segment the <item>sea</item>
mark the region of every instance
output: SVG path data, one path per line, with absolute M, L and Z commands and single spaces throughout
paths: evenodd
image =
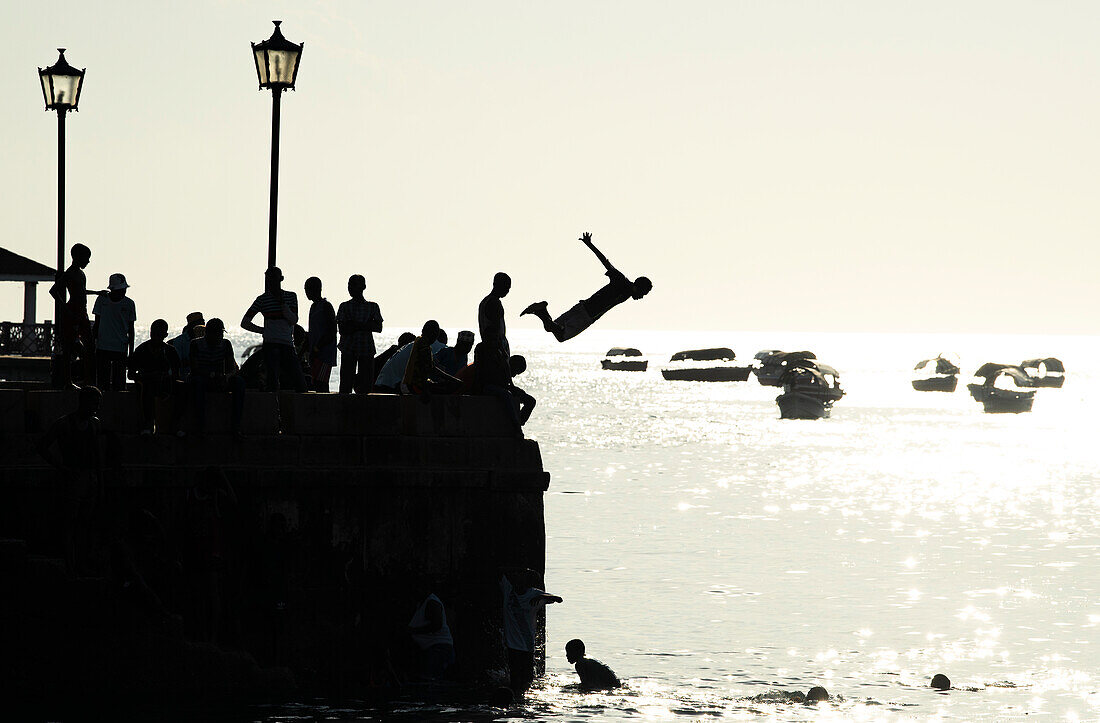
M 539 401 L 525 434 L 539 442 L 551 483 L 545 497 L 547 541 L 545 588 L 565 600 L 546 609 L 546 673 L 522 704 L 509 709 L 406 701 L 379 711 L 353 702 L 312 701 L 250 711 L 254 720 L 705 721 L 1100 720 L 1100 336 L 615 331 L 595 328 L 562 345 L 541 331 L 519 330 L 509 334 L 513 352 L 526 355 L 530 370 L 516 381 Z M 845 393 L 827 420 L 780 420 L 775 398 L 781 390 L 756 383 L 666 382 L 659 372 L 676 350 L 729 346 L 745 364 L 761 349 L 809 350 L 838 370 Z M 1013 363 L 1048 355 L 1062 359 L 1067 370 L 1063 389 L 1040 389 L 1030 414 L 985 414 L 964 386 L 983 361 Z M 609 664 L 625 683 L 607 694 L 583 694 L 563 651 L 571 638 L 583 638 L 589 655 Z M 964 370 L 955 393 L 916 392 L 910 386 L 915 363 L 942 353 L 956 353 Z M 599 361 L 612 346 L 638 347 L 650 361 L 646 372 L 603 371 Z M 788 694 L 825 686 L 832 700 L 807 706 Z M 939 692 L 928 685 L 937 672 L 950 677 L 952 689 Z M 397 335 L 387 329 L 379 348 Z

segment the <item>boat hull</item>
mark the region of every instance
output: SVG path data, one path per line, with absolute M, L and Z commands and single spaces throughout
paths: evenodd
M 751 372 L 751 367 L 746 366 L 742 367 L 723 367 L 676 369 L 662 369 L 661 373 L 664 379 L 676 381 L 727 382 L 739 382 L 747 380 Z
M 1017 391 L 998 389 L 975 384 L 969 384 L 968 388 L 973 398 L 983 404 L 984 413 L 1023 413 L 1032 411 L 1036 390 Z
M 787 392 L 777 397 L 776 402 L 780 409 L 781 419 L 787 419 L 812 420 L 826 418 L 830 415 L 831 403 L 817 396 L 796 392 Z
M 1065 378 L 1062 376 L 1049 376 L 1047 377 L 1032 377 L 1032 385 L 1036 387 L 1045 388 L 1060 388 L 1063 386 Z
M 912 381 L 912 388 L 917 391 L 942 392 L 954 392 L 957 387 L 958 380 L 957 376 L 945 376 L 943 377 L 932 377 L 924 379 L 916 379 Z
M 625 371 L 646 371 L 648 367 L 648 360 L 615 361 L 607 359 L 601 360 L 601 365 L 604 370 Z

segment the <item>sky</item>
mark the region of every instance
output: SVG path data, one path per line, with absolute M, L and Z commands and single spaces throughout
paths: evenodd
M 496 271 L 508 271 L 515 285 L 505 304 L 511 328 L 537 327 L 518 311 L 540 299 L 559 313 L 606 282 L 599 264 L 577 239 L 585 230 L 622 272 L 652 278 L 652 294 L 616 308 L 598 322 L 603 328 L 1099 334 L 1098 217 L 1100 190 L 1100 4 L 1093 2 L 656 2 L 320 2 L 79 2 L 3 3 L 0 84 L 0 246 L 53 265 L 56 252 L 56 118 L 44 111 L 36 69 L 53 63 L 61 46 L 71 64 L 88 70 L 78 112 L 67 117 L 67 240 L 91 246 L 90 287 L 103 288 L 110 273 L 125 273 L 142 322 L 163 316 L 175 330 L 193 309 L 235 325 L 261 287 L 267 252 L 271 95 L 258 89 L 249 43 L 267 39 L 277 18 L 287 39 L 305 43 L 297 86 L 282 102 L 278 262 L 303 304 L 302 281 L 316 274 L 334 304 L 345 298 L 347 276 L 362 273 L 389 326 L 413 327 L 435 317 L 448 329 L 476 328 L 476 308 Z M 22 318 L 22 286 L 2 283 L 0 317 Z M 38 318 L 53 316 L 48 297 L 41 289 Z

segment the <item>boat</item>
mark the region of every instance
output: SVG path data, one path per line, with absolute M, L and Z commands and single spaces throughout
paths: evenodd
M 766 386 L 783 386 L 782 378 L 789 369 L 798 366 L 803 362 L 809 360 L 816 360 L 816 355 L 808 351 L 785 352 L 780 350 L 761 350 L 755 355 L 752 370 L 760 384 Z
M 1030 379 L 1033 387 L 1052 388 L 1062 388 L 1065 379 L 1064 375 L 1065 369 L 1063 364 L 1058 358 L 1046 358 L 1044 359 L 1034 359 L 1026 360 L 1020 365 Z
M 737 366 L 734 362 L 736 356 L 732 349 L 726 348 L 709 348 L 676 352 L 670 359 L 669 365 L 660 371 L 664 379 L 678 381 L 733 382 L 747 380 L 751 371 L 751 366 Z
M 609 349 L 601 363 L 602 369 L 607 370 L 630 371 L 646 371 L 648 367 L 648 361 L 643 356 L 642 352 L 635 348 L 614 347 Z
M 960 368 L 952 359 L 945 357 L 941 354 L 933 359 L 924 359 L 914 367 L 914 378 L 911 386 L 917 391 L 952 392 L 956 390 Z
M 971 396 L 977 401 L 981 402 L 986 413 L 1016 413 L 1031 412 L 1036 391 L 1032 386 L 1031 379 L 1021 366 L 987 362 L 974 373 L 974 380 L 967 386 Z
M 829 417 L 833 403 L 845 395 L 840 385 L 839 374 L 833 367 L 809 358 L 803 357 L 788 366 L 781 379 L 784 393 L 775 398 L 781 414 L 781 419 L 819 419 Z

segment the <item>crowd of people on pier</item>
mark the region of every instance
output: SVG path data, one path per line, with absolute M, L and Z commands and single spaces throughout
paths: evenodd
M 301 319 L 297 293 L 283 288 L 284 274 L 274 265 L 264 273 L 264 288 L 241 318 L 241 328 L 260 335 L 263 343 L 246 351 L 244 363 L 239 365 L 221 318 L 206 319 L 202 311 L 189 313 L 180 335 L 168 339 L 168 322 L 157 318 L 150 326 L 149 339 L 135 345 L 136 304 L 127 294 L 129 286 L 123 273 L 110 274 L 106 291 L 88 291 L 85 270 L 91 259 L 91 249 L 78 243 L 71 250 L 72 262 L 51 291 L 64 302 L 59 332 L 59 359 L 54 381 L 60 386 L 71 385 L 75 368 L 82 382 L 105 391 L 123 391 L 128 375 L 140 391 L 145 435 L 155 432 L 157 400 L 171 400 L 170 430 L 183 437 L 178 421 L 189 404 L 200 430 L 205 426 L 207 393 L 227 392 L 231 395 L 232 429 L 239 436 L 246 389 L 329 393 L 331 372 L 339 360 L 339 394 L 387 393 L 420 395 L 478 394 L 498 398 L 515 435 L 519 437 L 535 406 L 535 399 L 515 384 L 515 377 L 527 370 L 525 357 L 511 354 L 502 299 L 510 291 L 511 279 L 503 272 L 495 274 L 492 289 L 478 307 L 479 344 L 472 329 L 458 332 L 454 345 L 435 319 L 424 322 L 419 335 L 403 332 L 394 345 L 378 353 L 374 335 L 384 330 L 380 306 L 365 297 L 366 279 L 358 273 L 347 279 L 348 299 L 335 308 L 323 295 L 323 282 L 315 276 L 306 280 L 303 288 L 311 308 Z M 91 322 L 87 308 L 88 296 L 95 296 Z

